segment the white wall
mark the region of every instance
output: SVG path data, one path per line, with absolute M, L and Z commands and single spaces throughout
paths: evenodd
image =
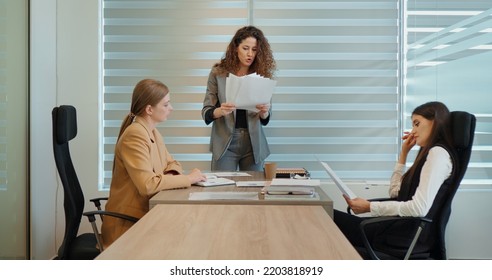
M 98 172 L 98 130 L 99 50 L 99 29 L 98 24 L 99 0 L 31 0 L 31 149 L 31 205 L 32 259 L 49 259 L 56 255 L 56 251 L 62 240 L 64 229 L 63 192 L 55 167 L 52 148 L 51 111 L 55 105 L 70 104 L 77 108 L 78 134 L 71 144 L 71 152 L 86 199 L 108 194 L 97 192 Z M 87 232 L 91 231 L 87 221 L 83 220 L 82 231 Z M 93 206 L 86 203 L 86 209 L 93 209 Z

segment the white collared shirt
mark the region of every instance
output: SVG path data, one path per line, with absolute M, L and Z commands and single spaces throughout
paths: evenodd
M 415 193 L 411 200 L 403 202 L 399 201 L 392 201 L 370 202 L 370 212 L 372 216 L 405 216 L 422 217 L 426 215 L 430 209 L 436 195 L 444 181 L 451 175 L 452 169 L 452 163 L 450 155 L 443 147 L 437 146 L 430 149 L 426 161 L 423 166 L 420 176 L 420 181 Z M 389 193 L 392 198 L 397 197 L 401 184 L 401 178 L 404 173 L 404 165 L 396 163 L 391 180 Z

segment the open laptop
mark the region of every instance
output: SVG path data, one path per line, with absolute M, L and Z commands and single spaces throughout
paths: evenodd
M 326 171 L 330 176 L 342 193 L 349 197 L 351 199 L 353 199 L 357 197 L 348 187 L 336 174 L 326 162 L 321 162 L 320 160 L 320 162 Z

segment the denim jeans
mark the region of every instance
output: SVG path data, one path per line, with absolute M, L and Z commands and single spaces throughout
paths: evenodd
M 239 167 L 240 171 L 263 171 L 263 162 L 255 163 L 255 161 L 251 142 L 248 130 L 246 129 L 236 129 L 233 134 L 231 143 L 228 148 L 225 152 L 223 156 L 218 160 L 212 160 L 211 167 L 212 171 L 237 171 Z

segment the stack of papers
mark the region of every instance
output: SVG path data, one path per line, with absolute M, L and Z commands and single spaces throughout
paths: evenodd
M 268 78 L 265 78 L 255 73 L 246 76 L 240 77 L 230 74 L 226 79 L 226 102 L 235 104 L 237 109 L 243 109 L 258 112 L 255 105 L 270 103 L 276 85 L 276 81 Z
M 318 193 L 317 194 L 316 192 L 311 195 L 273 195 L 265 194 L 264 197 L 265 200 L 320 200 Z
M 189 194 L 189 200 L 258 200 L 258 193 L 256 192 L 193 192 Z
M 266 181 L 237 181 L 236 184 L 237 187 L 265 187 L 266 183 Z
M 314 187 L 305 187 L 283 186 L 271 186 L 266 188 L 264 192 L 264 198 L 267 200 L 319 200 L 319 195 L 315 191 Z
M 318 179 L 290 179 L 274 178 L 272 181 L 270 186 L 309 186 L 313 187 L 316 186 L 320 186 L 320 180 Z
M 214 177 L 212 176 L 219 177 L 234 177 L 243 176 L 248 177 L 246 176 L 251 176 L 253 175 L 246 173 L 248 172 L 239 172 L 234 171 L 230 172 L 222 172 L 206 173 L 202 173 L 208 177 Z
M 267 188 L 266 187 L 265 194 L 272 195 L 312 195 L 316 192 L 315 191 L 313 187 L 305 187 L 285 186 L 271 186 Z
M 271 183 L 270 186 L 263 188 L 261 192 L 264 194 L 265 199 L 270 200 L 319 200 L 319 195 L 315 191 L 315 187 L 320 186 L 320 180 L 314 179 L 284 179 L 274 178 Z

